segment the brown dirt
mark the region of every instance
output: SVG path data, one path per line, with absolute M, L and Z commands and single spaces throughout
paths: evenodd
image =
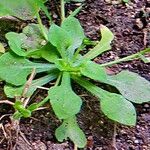
M 115 36 L 115 39 L 112 45 L 113 47 L 111 51 L 107 52 L 94 60 L 98 63 L 103 63 L 117 58 L 121 58 L 137 52 L 145 48 L 150 46 L 150 34 L 149 30 L 150 24 L 150 0 L 133 0 L 128 4 L 126 5 L 122 3 L 118 4 L 107 3 L 103 0 L 86 0 L 85 5 L 82 10 L 79 14 L 78 17 L 81 23 L 85 30 L 87 36 L 94 40 L 100 39 L 99 28 L 101 24 L 105 25 L 111 29 Z M 102 113 L 99 113 L 99 104 L 97 100 L 88 93 L 77 87 L 75 89 L 80 95 L 84 94 L 83 99 L 83 104 L 81 112 L 78 116 L 78 120 L 81 127 L 84 131 L 88 139 L 88 147 L 84 150 L 108 150 L 115 149 L 112 147 L 112 143 L 114 132 L 114 123 L 106 118 Z M 18 145 L 16 149 L 21 150 L 31 149 L 34 150 L 72 150 L 72 143 L 69 141 L 61 144 L 56 142 L 54 135 L 54 130 L 60 123 L 50 110 L 51 110 L 49 105 L 47 110 L 44 110 L 34 113 L 32 118 L 28 119 L 21 119 L 21 130 L 31 144 L 30 146 L 26 145 L 24 139 L 19 139 Z M 134 127 L 128 127 L 117 124 L 116 135 L 116 145 L 119 150 L 150 150 L 150 103 L 146 103 L 141 105 L 136 105 L 138 117 L 137 121 L 137 125 Z M 117 72 L 123 69 L 128 69 L 138 73 L 142 76 L 149 80 L 150 80 L 150 64 L 145 64 L 141 61 L 135 61 L 129 62 L 116 65 L 109 69 L 114 72 Z M 7 113 L 12 113 L 12 111 L 9 107 L 5 105 L 0 105 L 0 115 Z M 3 140 L 2 144 L 0 144 L 0 150 L 8 149 L 7 148 L 8 145 L 7 140 Z M 73 9 L 77 7 L 77 4 L 67 4 L 68 12 Z M 36 101 L 41 99 L 43 94 L 41 90 L 37 96 Z M 5 118 L 2 122 L 6 126 L 10 120 Z M 58 13 L 54 14 L 53 12 L 53 17 L 58 19 Z M 51 4 L 54 10 L 56 8 L 55 6 L 56 2 Z M 4 136 L 1 131 L 0 140 L 4 138 Z M 1 93 L 1 99 L 5 98 Z

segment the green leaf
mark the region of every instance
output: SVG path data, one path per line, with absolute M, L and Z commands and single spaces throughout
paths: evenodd
M 84 38 L 85 37 L 84 34 L 83 30 L 78 20 L 72 17 L 69 17 L 65 19 L 60 27 L 54 24 L 50 27 L 49 33 L 48 37 L 51 44 L 52 44 L 56 47 L 63 58 L 72 58 L 74 52 L 76 48 L 77 48 L 81 45 Z
M 38 79 L 32 81 L 32 83 L 27 92 L 26 96 L 29 97 L 34 93 L 38 86 L 42 86 L 56 78 L 58 76 L 54 73 L 47 75 Z M 24 85 L 22 86 L 17 87 L 19 86 L 13 86 L 9 84 L 6 84 L 4 87 L 4 91 L 7 97 L 12 98 L 13 98 L 21 96 L 24 88 Z
M 7 83 L 4 87 L 4 91 L 7 97 L 12 98 L 20 97 L 22 94 L 24 87 L 25 86 L 15 86 L 8 84 Z
M 55 63 L 57 59 L 59 59 L 60 56 L 56 48 L 56 46 L 55 48 L 52 44 L 48 43 L 46 45 L 39 49 L 35 50 L 30 50 L 32 51 L 27 52 L 27 57 L 39 58 L 43 58 L 48 61 L 54 63 Z
M 57 49 L 62 57 L 66 57 L 67 53 L 66 55 L 66 50 L 72 43 L 71 38 L 69 34 L 69 33 L 60 27 L 54 24 L 52 24 L 49 31 L 48 38 L 51 44 L 55 46 L 56 48 L 57 46 Z
M 20 117 L 24 117 L 23 116 L 20 112 L 16 111 L 13 115 L 13 119 L 16 120 L 18 120 L 22 118 Z
M 99 43 L 92 49 L 86 54 L 84 56 L 85 58 L 91 60 L 89 59 L 93 59 L 104 52 L 110 49 L 111 49 L 111 45 L 110 44 L 111 42 L 114 38 L 114 36 L 112 32 L 105 26 L 101 25 L 101 29 L 100 27 L 101 33 L 101 39 Z
M 73 17 L 77 15 L 80 11 L 81 10 L 83 5 L 82 5 L 77 8 L 72 12 L 71 13 L 68 17 Z
M 69 73 L 65 72 L 63 73 L 62 82 L 60 86 L 56 86 L 51 88 L 50 89 L 48 93 L 50 101 L 51 104 L 54 111 L 56 115 L 59 119 L 65 119 L 70 117 L 76 114 L 80 111 L 80 108 L 82 104 L 82 102 L 81 98 L 74 93 L 71 88 L 70 77 Z
M 110 93 L 106 91 L 102 93 L 106 95 L 102 96 L 104 95 L 101 95 L 99 96 L 100 100 L 101 109 L 104 114 L 109 118 L 113 120 L 123 124 L 128 125 L 134 126 L 136 123 L 136 112 L 134 107 L 132 103 L 128 101 L 121 95 L 113 93 Z
M 43 2 L 46 2 L 48 0 L 42 0 L 44 1 L 40 0 L 36 0 L 36 2 L 38 5 L 44 12 L 50 21 L 51 23 L 52 21 L 52 19 L 50 15 L 50 12 L 48 12 L 47 8 L 44 4 Z
M 14 105 L 14 108 L 20 113 L 21 113 L 22 116 L 26 118 L 31 116 L 31 111 L 28 110 L 24 107 L 22 102 L 20 101 L 16 101 Z
M 150 82 L 145 79 L 137 74 L 129 71 L 123 71 L 116 75 L 110 76 L 109 77 L 107 83 L 112 85 L 116 87 L 125 98 L 135 103 L 139 103 L 140 104 L 145 102 L 149 102 L 150 100 Z
M 26 54 L 25 50 L 21 48 L 22 45 L 24 40 L 26 39 L 26 36 L 23 34 L 22 33 L 20 34 L 14 32 L 10 32 L 6 34 L 6 37 L 8 41 L 10 47 L 12 51 L 18 55 L 19 56 L 26 56 Z
M 70 17 L 66 18 L 63 22 L 61 26 L 66 32 L 67 30 L 67 34 L 68 32 L 71 38 L 71 44 L 68 48 L 67 50 L 71 56 L 71 58 L 74 53 L 75 49 L 77 49 L 80 45 L 81 47 L 82 42 L 85 37 L 83 29 L 81 26 L 79 21 L 77 21 L 79 20 L 73 17 Z
M 39 72 L 50 71 L 54 69 L 55 69 L 55 65 L 51 64 L 39 63 L 34 63 L 24 58 L 13 55 L 9 53 L 4 53 L 0 58 L 0 78 L 11 84 L 13 84 L 17 86 L 22 85 L 26 82 L 26 80 L 27 76 L 31 73 L 33 68 L 35 68 L 37 73 Z
M 81 65 L 80 70 L 82 75 L 83 75 L 92 79 L 100 81 L 106 80 L 106 73 L 103 67 L 100 67 L 99 64 L 97 64 L 91 61 L 86 61 L 88 62 L 83 63 L 83 65 Z
M 26 109 L 32 112 L 38 108 L 38 104 L 37 103 L 33 103 Z
M 130 1 L 128 0 L 121 0 L 125 3 L 128 3 Z
M 139 52 L 139 58 L 145 63 L 150 63 L 150 58 L 149 57 L 145 57 L 144 55 Z
M 87 90 L 99 98 L 101 106 L 101 108 L 104 114 L 109 118 L 120 123 L 127 125 L 131 125 L 131 126 L 136 124 L 136 112 L 134 107 L 132 103 L 127 100 L 121 95 L 113 93 L 111 93 L 100 88 L 82 78 L 74 78 L 76 82 L 82 86 Z
M 30 24 L 24 28 L 22 32 L 26 35 L 26 39 L 24 39 L 22 45 L 21 44 L 22 48 L 29 50 L 32 49 L 38 49 L 42 47 L 44 42 L 45 45 L 46 43 L 46 42 L 44 38 L 43 34 L 40 28 L 40 25 L 38 24 L 32 24 L 34 23 Z M 48 31 L 46 27 L 44 29 L 46 34 L 47 32 L 48 34 Z
M 86 145 L 87 141 L 85 135 L 81 129 L 79 127 L 76 121 L 76 117 L 70 117 L 72 118 L 65 119 L 62 125 L 56 129 L 55 134 L 55 135 L 58 140 L 59 141 L 61 142 L 69 137 L 73 142 L 73 143 L 77 145 L 77 147 L 82 148 L 84 148 Z
M 37 12 L 39 11 L 40 7 L 37 2 L 38 1 L 32 0 L 20 0 L 22 1 L 18 0 L 13 1 L 11 0 L 0 0 L 0 8 L 1 8 L 0 12 L 0 16 L 4 16 L 8 15 L 17 17 L 23 20 L 29 20 L 33 19 Z M 37 0 L 40 1 L 41 3 L 45 2 L 42 0 Z
M 10 47 L 12 51 L 18 55 L 19 56 L 26 56 L 31 50 L 40 49 L 42 46 L 43 48 L 43 43 L 46 44 L 46 42 L 41 32 L 40 28 L 38 24 L 31 24 L 29 25 L 24 28 L 22 33 L 20 33 L 10 32 L 6 34 L 6 37 L 8 41 Z M 45 29 L 45 30 L 47 33 L 48 31 L 46 31 L 46 28 Z M 26 48 L 26 52 L 25 50 Z

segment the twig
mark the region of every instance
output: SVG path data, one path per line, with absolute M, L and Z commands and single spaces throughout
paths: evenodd
M 78 148 L 76 144 L 74 144 L 74 150 L 78 150 Z
M 27 140 L 27 139 L 24 134 L 24 132 L 23 134 L 20 130 L 19 134 L 20 132 L 20 135 L 29 146 L 32 144 Z
M 14 105 L 14 103 L 7 100 L 2 100 L 1 99 L 0 104 L 6 103 L 4 104 Z
M 27 90 L 28 92 L 29 88 L 32 83 L 33 78 L 34 78 L 36 71 L 35 73 L 35 68 L 33 68 L 32 72 L 29 78 L 26 83 L 22 93 L 22 97 L 25 98 L 26 96 Z
M 147 43 L 147 30 L 143 30 L 144 38 L 143 39 L 144 47 L 146 47 Z
M 49 90 L 49 88 L 38 86 L 36 86 L 38 89 Z
M 3 114 L 0 118 L 0 122 L 4 117 L 9 116 L 13 114 L 5 114 L 4 116 Z
M 24 99 L 24 104 L 23 104 L 25 108 L 29 102 L 30 98 L 29 96 L 28 98 Z
M 116 130 L 117 126 L 115 122 L 114 125 L 114 131 L 113 135 L 112 146 L 116 149 L 114 150 L 118 150 L 116 144 L 116 134 L 117 136 Z
M 46 109 L 48 109 L 48 107 L 40 107 L 35 110 L 36 111 Z
M 7 134 L 4 128 L 3 124 L 0 124 L 0 128 L 1 128 L 6 139 L 7 139 Z
M 61 6 L 61 23 L 64 21 L 65 17 L 65 1 L 64 0 L 60 0 Z

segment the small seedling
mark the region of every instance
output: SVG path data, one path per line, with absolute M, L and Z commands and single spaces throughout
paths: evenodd
M 82 104 L 82 100 L 73 90 L 72 86 L 72 81 L 74 81 L 97 97 L 102 111 L 108 118 L 125 125 L 135 126 L 136 122 L 136 111 L 132 102 L 139 104 L 150 101 L 150 83 L 146 80 L 135 73 L 128 71 L 123 71 L 116 75 L 107 75 L 105 68 L 114 64 L 134 59 L 150 51 L 149 48 L 136 54 L 124 58 L 100 65 L 92 61 L 97 56 L 111 49 L 111 42 L 114 37 L 113 33 L 105 26 L 101 25 L 100 30 L 101 34 L 101 38 L 100 42 L 90 42 L 97 45 L 84 55 L 83 56 L 80 52 L 85 50 L 87 39 L 84 34 L 84 31 L 79 22 L 75 17 L 70 16 L 66 18 L 64 13 L 62 16 L 62 20 L 61 27 L 51 22 L 51 27 L 48 29 L 42 25 L 39 15 L 37 15 L 40 8 L 47 14 L 47 10 L 44 5 L 42 0 L 39 0 L 31 5 L 33 1 L 12 2 L 11 0 L 6 0 L 11 7 L 9 7 L 2 1 L 0 1 L 0 5 L 5 11 L 0 10 L 0 14 L 8 14 L 24 19 L 37 16 L 39 24 L 30 24 L 24 28 L 22 33 L 18 33 L 10 32 L 5 35 L 7 39 L 10 47 L 9 51 L 3 54 L 0 58 L 0 78 L 7 83 L 4 88 L 4 90 L 7 96 L 11 98 L 17 98 L 14 107 L 16 111 L 14 115 L 13 115 L 15 119 L 19 119 L 22 117 L 30 117 L 32 113 L 47 102 L 49 101 L 57 118 L 61 120 L 62 124 L 57 128 L 55 134 L 57 139 L 61 142 L 69 137 L 80 149 L 86 146 L 86 138 L 83 132 L 77 123 L 76 116 L 80 111 Z M 29 99 L 38 87 L 55 80 L 56 81 L 54 86 L 49 87 L 47 96 L 42 102 L 32 104 L 21 101 L 20 95 Z M 113 93 L 103 89 L 93 84 L 92 80 L 116 87 L 120 93 Z M 18 9 L 14 9 L 13 6 L 21 9 L 28 10 L 28 14 L 26 17 L 19 14 Z M 27 82 L 27 78 L 34 71 L 35 76 L 26 90 Z M 52 18 L 48 15 L 47 15 L 50 19 Z M 25 91 L 23 95 L 22 91 Z

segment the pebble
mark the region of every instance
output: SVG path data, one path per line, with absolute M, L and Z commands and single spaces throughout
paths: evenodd
M 134 143 L 137 144 L 139 143 L 139 140 L 135 140 Z
M 149 104 L 145 104 L 144 106 L 145 108 L 149 108 L 150 107 Z

